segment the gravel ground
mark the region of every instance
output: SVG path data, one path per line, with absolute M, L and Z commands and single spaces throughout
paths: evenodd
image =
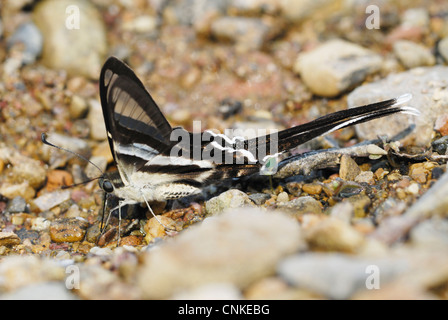
M 103 0 L 84 1 L 78 0 L 8 0 L 0 2 L 0 299 L 414 299 L 447 299 L 448 293 L 448 176 L 446 170 L 448 123 L 448 2 L 434 1 L 380 1 L 378 6 L 367 6 L 365 1 L 223 0 L 151 0 L 147 1 Z M 40 135 L 47 132 L 49 141 L 87 157 L 104 171 L 115 169 L 104 127 L 98 89 L 99 69 L 110 54 L 127 62 L 136 72 L 172 125 L 192 129 L 194 120 L 201 120 L 201 129 L 284 129 L 335 111 L 411 93 L 410 105 L 420 110 L 421 117 L 398 115 L 338 131 L 291 150 L 292 160 L 273 177 L 259 176 L 207 187 L 201 195 L 151 205 L 161 221 L 172 229 L 169 233 L 141 206 L 129 207 L 123 214 L 120 241 L 117 246 L 118 216 L 112 215 L 106 233 L 100 234 L 103 196 L 96 179 L 102 172 L 69 153 L 41 144 Z

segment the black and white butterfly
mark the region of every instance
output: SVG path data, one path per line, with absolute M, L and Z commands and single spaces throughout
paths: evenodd
M 100 181 L 101 188 L 107 193 L 114 195 L 120 199 L 119 209 L 126 204 L 146 203 L 165 200 L 181 198 L 200 192 L 202 186 L 225 179 L 250 175 L 260 171 L 273 159 L 293 148 L 318 136 L 349 126 L 397 113 L 419 114 L 416 109 L 402 105 L 411 99 L 412 95 L 406 94 L 397 98 L 337 112 L 321 117 L 313 121 L 272 134 L 250 139 L 236 137 L 232 138 L 207 130 L 203 132 L 188 132 L 180 127 L 172 128 L 147 90 L 135 74 L 126 64 L 114 57 L 110 57 L 103 66 L 100 77 L 100 96 L 109 143 L 118 171 L 104 174 Z M 179 136 L 188 142 L 179 142 Z

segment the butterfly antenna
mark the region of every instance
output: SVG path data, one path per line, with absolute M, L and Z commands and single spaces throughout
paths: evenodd
M 100 168 L 94 163 L 82 155 L 73 151 L 67 149 L 53 144 L 48 141 L 47 139 L 47 135 L 46 133 L 42 133 L 41 136 L 41 141 L 45 144 L 58 149 L 72 154 L 82 159 L 91 164 L 96 168 L 98 169 L 102 176 L 104 174 L 103 170 Z M 80 184 L 86 183 L 97 179 L 99 178 L 94 178 L 81 183 Z M 77 186 L 75 185 L 74 185 L 72 186 Z

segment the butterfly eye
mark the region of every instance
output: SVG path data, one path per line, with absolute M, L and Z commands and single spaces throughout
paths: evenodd
M 114 187 L 111 181 L 105 179 L 101 179 L 99 182 L 101 189 L 108 193 L 112 193 L 114 191 Z

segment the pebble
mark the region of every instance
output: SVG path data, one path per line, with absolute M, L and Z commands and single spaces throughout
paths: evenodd
M 297 217 L 303 214 L 309 213 L 318 214 L 322 213 L 322 206 L 319 201 L 310 196 L 302 196 L 291 200 L 287 202 L 278 202 L 276 207 L 284 211 L 290 213 Z
M 313 19 L 314 14 L 318 16 L 315 18 L 324 21 L 325 17 L 329 17 L 336 12 L 340 12 L 343 7 L 339 1 L 323 0 L 316 1 L 310 0 L 283 0 L 278 2 L 279 7 L 282 14 L 285 18 L 291 21 L 296 23 L 301 22 L 307 19 Z
M 147 34 L 156 30 L 157 26 L 157 20 L 155 17 L 148 15 L 140 15 L 142 16 L 138 16 L 131 20 L 126 21 L 122 25 L 122 29 L 125 31 Z
M 37 283 L 51 281 L 62 281 L 66 278 L 65 269 L 54 260 L 29 255 L 31 256 L 12 256 L 2 257 L 2 263 L 0 263 L 0 277 L 2 280 L 0 284 L 0 292 L 9 292 Z
M 324 251 L 336 251 L 350 253 L 355 253 L 361 249 L 365 242 L 364 236 L 352 227 L 339 219 L 330 218 L 326 218 L 312 225 L 304 230 L 306 240 L 311 250 Z
M 399 40 L 394 43 L 393 48 L 394 53 L 402 64 L 408 69 L 423 66 L 430 66 L 434 65 L 436 61 L 434 56 L 429 49 L 417 43 L 407 40 Z
M 11 199 L 17 197 L 21 197 L 28 201 L 34 199 L 36 193 L 34 189 L 26 182 L 19 184 L 13 184 L 5 182 L 0 187 L 0 194 L 7 198 Z
M 264 212 L 257 209 L 236 209 L 215 217 L 205 219 L 201 224 L 192 226 L 154 250 L 145 253 L 143 264 L 136 277 L 144 298 L 149 299 L 165 298 L 183 290 L 190 290 L 199 286 L 212 283 L 227 283 L 232 284 L 241 289 L 258 279 L 273 273 L 277 262 L 283 257 L 300 249 L 304 245 L 298 223 L 286 215 L 279 213 Z
M 380 288 L 393 279 L 401 272 L 407 269 L 406 263 L 398 259 L 367 259 L 345 254 L 337 253 L 328 254 L 320 253 L 309 253 L 294 255 L 285 259 L 279 264 L 278 271 L 279 275 L 289 283 L 296 287 L 303 288 L 320 295 L 321 298 L 338 299 L 348 299 L 358 291 L 367 290 L 366 285 L 373 270 L 380 270 L 379 277 Z
M 305 192 L 311 195 L 317 195 L 321 193 L 323 189 L 322 185 L 318 183 L 307 183 L 309 184 L 304 184 L 302 187 L 303 192 Z
M 105 125 L 101 103 L 95 99 L 88 100 L 89 110 L 87 118 L 91 129 L 90 131 L 91 133 L 91 138 L 98 141 L 102 141 L 107 139 L 107 133 Z
M 63 134 L 55 133 L 51 133 L 46 139 L 53 144 L 71 151 L 82 155 L 87 158 L 89 158 L 91 153 L 91 149 L 86 141 L 75 137 L 68 136 Z M 53 160 L 53 155 L 55 159 L 61 157 L 60 153 L 64 154 L 64 152 L 56 149 L 52 147 L 47 145 L 43 145 L 42 148 L 44 156 L 48 157 L 50 162 L 54 162 L 58 165 L 58 160 Z
M 20 244 L 20 238 L 13 232 L 0 232 L 0 246 L 4 246 L 9 247 L 14 246 L 18 244 Z
M 211 24 L 211 34 L 219 40 L 224 41 L 232 41 L 240 48 L 244 50 L 256 49 L 260 49 L 264 44 L 272 36 L 273 30 L 273 26 L 262 19 L 249 17 L 227 16 L 223 16 L 215 19 Z
M 354 210 L 354 217 L 359 218 L 364 218 L 367 214 L 366 210 L 369 206 L 371 204 L 371 200 L 370 199 L 367 195 L 363 194 L 357 194 L 349 197 L 344 201 L 346 201 L 350 202 L 353 206 Z
M 87 103 L 84 98 L 78 95 L 73 95 L 71 99 L 70 105 L 69 108 L 70 116 L 74 119 L 79 119 L 83 117 L 87 113 L 88 107 Z
M 424 221 L 416 226 L 411 230 L 409 234 L 411 243 L 416 246 L 420 246 L 425 247 L 431 249 L 438 248 L 446 250 L 448 249 L 448 220 L 436 217 L 432 218 Z
M 411 132 L 399 141 L 405 144 L 411 144 L 419 146 L 429 146 L 432 140 L 434 123 L 438 116 L 445 112 L 445 107 L 448 103 L 448 95 L 443 94 L 448 83 L 446 75 L 448 72 L 448 66 L 435 66 L 431 67 L 422 67 L 409 70 L 401 73 L 391 74 L 384 79 L 360 86 L 348 95 L 347 102 L 350 108 L 401 96 L 407 93 L 411 93 L 413 97 L 406 105 L 416 108 L 421 112 L 421 116 L 417 117 L 410 115 L 394 115 L 360 124 L 355 127 L 358 137 L 363 140 L 377 139 L 378 134 L 385 135 L 391 138 L 407 129 L 410 125 L 415 124 L 415 128 Z
M 249 195 L 250 200 L 251 200 L 257 205 L 261 205 L 265 203 L 265 202 L 271 198 L 271 195 L 270 195 L 266 193 L 254 193 Z
M 41 195 L 33 200 L 34 205 L 42 212 L 49 210 L 54 207 L 70 199 L 70 190 L 61 190 L 59 189 L 54 191 L 45 193 Z
M 10 201 L 9 201 L 7 206 L 5 210 L 5 212 L 12 213 L 19 213 L 26 212 L 27 206 L 26 200 L 23 197 L 17 196 Z
M 348 155 L 343 154 L 341 158 L 340 168 L 339 171 L 339 175 L 341 179 L 351 181 L 355 180 L 355 179 L 361 171 L 361 170 L 355 161 Z
M 235 286 L 231 284 L 227 283 L 213 283 L 209 284 L 206 284 L 193 289 L 177 293 L 170 297 L 170 300 L 240 300 L 243 298 L 239 289 Z
M 175 226 L 175 221 L 172 219 L 168 217 L 158 215 L 157 218 L 153 217 L 152 218 L 147 220 L 146 224 L 144 226 L 144 230 L 146 233 L 145 240 L 148 244 L 152 242 L 156 238 L 161 238 L 165 236 L 166 234 L 165 226 L 170 229 L 174 228 Z
M 41 53 L 43 45 L 43 40 L 42 35 L 39 30 L 33 22 L 27 22 L 20 25 L 15 31 L 12 36 L 7 39 L 7 46 L 9 50 L 16 44 L 20 43 L 24 45 L 24 49 L 21 62 L 25 65 L 34 63 L 38 57 Z
M 205 202 L 205 208 L 208 216 L 213 216 L 222 213 L 227 210 L 242 207 L 255 207 L 254 203 L 252 202 L 247 194 L 237 189 L 231 189 Z
M 370 185 L 372 185 L 375 183 L 374 174 L 372 171 L 361 171 L 355 178 L 355 182 L 360 183 L 366 183 Z
M 327 97 L 334 97 L 350 89 L 364 81 L 366 77 L 380 70 L 382 62 L 382 58 L 374 52 L 353 43 L 338 39 L 334 39 L 324 43 L 318 47 L 310 51 L 299 54 L 293 68 L 294 72 L 298 73 L 311 92 L 317 95 Z
M 58 243 L 65 242 L 74 242 L 83 240 L 86 233 L 87 228 L 89 224 L 85 219 L 81 218 L 61 218 L 55 220 L 51 223 L 50 232 L 51 240 Z
M 102 63 L 107 50 L 107 44 L 104 24 L 99 14 L 94 6 L 89 2 L 78 0 L 61 0 L 57 1 L 51 0 L 46 0 L 39 3 L 33 10 L 33 20 L 41 32 L 44 39 L 42 54 L 42 62 L 50 68 L 57 69 L 63 69 L 72 75 L 79 75 L 94 79 L 98 79 Z M 66 12 L 67 7 L 76 8 L 80 11 Z M 54 14 L 59 11 L 62 14 Z
M 278 194 L 277 198 L 277 202 L 287 202 L 289 201 L 289 197 L 287 193 L 286 192 L 282 192 Z
M 444 37 L 439 43 L 437 48 L 438 48 L 439 53 L 445 61 L 447 64 L 448 62 L 448 37 Z
M 12 292 L 6 294 L 0 295 L 0 300 L 78 300 L 77 296 L 72 293 L 67 289 L 66 285 L 62 282 L 43 282 L 41 283 L 33 284 L 23 287 Z

